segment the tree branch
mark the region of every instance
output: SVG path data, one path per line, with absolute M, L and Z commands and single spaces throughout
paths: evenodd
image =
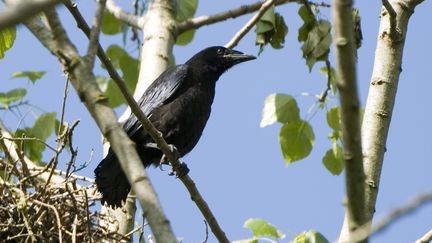
M 136 15 L 129 13 L 126 12 L 113 1 L 115 0 L 107 0 L 106 5 L 107 10 L 115 17 L 121 21 L 136 28 L 140 29 L 143 23 L 144 19 L 143 17 L 140 17 Z
M 401 67 L 404 43 L 409 19 L 414 9 L 423 0 L 393 0 L 393 7 L 396 13 L 396 27 L 400 32 L 400 36 L 396 39 L 388 33 L 390 22 L 389 18 L 381 17 L 381 21 L 373 71 L 362 126 L 362 142 L 364 166 L 364 170 L 366 178 L 365 199 L 365 210 L 366 221 L 369 225 L 369 230 L 373 218 L 378 191 L 386 143 L 395 100 Z M 345 219 L 339 241 L 344 242 L 348 241 L 349 222 Z
M 101 24 L 103 16 L 105 10 L 106 0 L 99 0 L 97 4 L 95 16 L 94 15 L 93 25 L 89 35 L 89 43 L 87 51 L 87 57 L 86 55 L 87 60 L 89 63 L 89 69 L 92 70 L 94 65 L 95 58 L 98 48 L 99 43 L 98 41 L 101 28 Z
M 66 35 L 63 35 L 64 31 L 54 10 L 46 11 L 47 18 L 53 32 L 55 38 L 43 39 L 46 35 L 39 32 L 44 28 L 35 28 L 41 23 L 38 21 L 29 21 L 25 24 L 39 40 L 47 46 L 51 47 L 50 51 L 58 58 L 79 96 L 84 103 L 96 122 L 104 136 L 108 139 L 114 151 L 119 157 L 122 168 L 125 172 L 130 183 L 139 200 L 157 240 L 161 242 L 177 242 L 173 234 L 168 220 L 162 211 L 159 202 L 146 174 L 146 173 L 133 144 L 118 123 L 114 113 L 108 105 L 107 100 L 98 88 L 95 78 L 93 74 L 79 56 L 75 48 Z M 140 188 L 140 190 L 135 189 Z
M 379 220 L 374 226 L 372 230 L 371 235 L 378 233 L 383 230 L 390 226 L 390 225 L 398 220 L 398 219 L 411 213 L 425 204 L 432 201 L 432 192 L 427 192 L 429 193 L 424 193 L 417 196 L 414 199 L 402 206 L 394 209 L 385 217 Z
M 349 230 L 350 235 L 360 226 L 366 224 L 364 196 L 365 179 L 362 160 L 361 133 L 360 132 L 360 107 L 357 88 L 355 46 L 353 34 L 352 9 L 352 1 L 348 0 L 333 0 L 334 37 L 335 45 L 336 73 L 337 86 L 340 94 L 341 112 L 341 123 L 343 134 L 344 160 L 345 160 L 346 188 L 347 199 L 346 208 Z M 353 242 L 351 236 L 348 236 L 350 242 Z
M 419 239 L 415 241 L 417 242 L 414 243 L 428 243 L 432 241 L 432 230 L 429 231 Z
M 398 33 L 396 26 L 396 17 L 397 15 L 390 2 L 388 1 L 390 0 L 382 0 L 382 3 L 387 12 L 389 16 L 390 28 L 390 35 L 394 36 L 395 38 Z
M 270 7 L 272 7 L 275 2 L 275 0 L 266 0 L 261 6 L 256 14 L 245 24 L 243 28 L 234 35 L 234 37 L 224 46 L 231 49 L 235 47 L 238 43 L 252 28 L 259 20 Z
M 212 24 L 224 21 L 230 18 L 235 18 L 247 14 L 252 13 L 260 9 L 267 1 L 263 2 L 264 1 L 260 1 L 253 4 L 245 5 L 239 7 L 234 9 L 228 10 L 223 12 L 208 16 L 202 16 L 187 20 L 183 22 L 178 24 L 176 30 L 176 34 L 178 35 L 186 31 L 193 29 L 197 29 L 203 26 Z M 274 1 L 274 5 L 281 5 L 290 2 L 298 2 L 298 0 L 278 0 Z
M 60 0 L 39 0 L 35 1 L 28 1 L 17 4 L 8 4 L 9 6 L 4 10 L 0 12 L 0 30 L 13 26 L 24 21 L 29 18 L 46 9 L 60 3 Z

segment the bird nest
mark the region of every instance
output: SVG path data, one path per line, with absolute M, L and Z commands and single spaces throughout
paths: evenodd
M 35 179 L 20 181 L 18 176 L 13 180 L 2 175 L 0 178 L 0 191 L 1 195 L 0 206 L 0 242 L 99 242 L 102 240 L 110 240 L 118 241 L 123 239 L 127 236 L 120 235 L 99 224 L 101 220 L 107 220 L 105 215 L 98 213 L 90 208 L 95 206 L 96 197 L 89 197 L 88 192 L 94 190 L 93 186 L 77 188 L 76 179 L 69 178 L 62 183 L 51 184 L 38 181 Z

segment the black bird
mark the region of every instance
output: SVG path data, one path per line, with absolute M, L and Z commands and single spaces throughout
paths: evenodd
M 163 135 L 167 142 L 175 147 L 180 158 L 191 151 L 197 143 L 209 117 L 215 93 L 215 83 L 223 73 L 236 64 L 254 59 L 254 56 L 246 55 L 241 52 L 217 46 L 204 49 L 195 55 L 184 64 L 173 67 L 162 73 L 147 89 L 138 103 L 143 112 Z M 124 173 L 114 152 L 110 149 L 107 155 L 100 163 L 95 170 L 97 188 L 102 194 L 102 203 L 107 202 L 109 206 L 120 207 L 130 190 L 130 185 Z M 137 151 L 145 167 L 152 165 L 159 165 L 163 154 L 155 145 L 154 141 L 144 130 L 136 116 L 132 114 L 123 124 L 123 128 L 131 139 L 135 142 Z

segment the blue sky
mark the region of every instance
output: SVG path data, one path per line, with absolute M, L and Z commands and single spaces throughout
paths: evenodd
M 263 218 L 274 224 L 288 236 L 283 242 L 289 242 L 294 235 L 310 229 L 316 229 L 332 241 L 337 239 L 343 219 L 344 176 L 332 176 L 321 163 L 322 157 L 332 144 L 326 137 L 330 132 L 325 120 L 325 110 L 318 109 L 315 114 L 307 111 L 312 107 L 316 107 L 316 99 L 301 93 L 320 94 L 325 87 L 325 76 L 319 73 L 320 63 L 309 73 L 304 61 L 297 38 L 297 30 L 301 25 L 297 12 L 299 5 L 291 4 L 276 9 L 284 16 L 289 29 L 284 50 L 274 50 L 267 47 L 257 60 L 239 65 L 223 75 L 218 83 L 211 117 L 199 143 L 193 151 L 183 158 L 191 170 L 190 174 L 230 239 L 235 240 L 249 237 L 251 232 L 241 227 L 247 218 Z M 425 26 L 430 20 L 431 1 L 427 1 L 417 8 L 410 22 L 396 102 L 388 139 L 375 220 L 385 215 L 393 208 L 406 202 L 417 194 L 431 189 L 432 179 L 431 175 L 432 165 L 428 155 L 432 148 L 431 137 L 430 89 L 432 91 L 430 60 L 431 52 L 427 42 L 432 36 Z M 55 58 L 39 44 L 26 28 L 20 26 L 14 48 L 6 53 L 6 58 L 0 61 L 0 93 L 15 87 L 27 87 L 29 101 L 36 106 L 27 115 L 27 123 L 31 124 L 34 117 L 42 111 L 59 112 L 65 78 Z M 286 167 L 279 147 L 278 136 L 280 124 L 264 128 L 259 127 L 263 103 L 266 96 L 273 93 L 286 93 L 295 97 L 301 109 L 301 116 L 312 124 L 315 134 L 315 145 L 309 157 Z M 158 169 L 149 169 L 150 177 L 177 236 L 183 238 L 185 242 L 200 242 L 206 237 L 203 218 L 180 181 Z M 90 160 L 89 166 L 80 173 L 93 178 L 93 170 L 102 157 L 100 132 L 71 87 L 66 110 L 66 120 L 70 123 L 77 119 L 82 120 L 75 132 L 74 144 L 79 150 L 78 163 Z M 356 4 L 362 17 L 363 44 L 358 54 L 358 81 L 362 107 L 365 103 L 372 71 L 379 21 L 380 1 L 361 1 Z M 185 47 L 175 46 L 174 53 L 177 63 L 182 63 L 195 53 L 208 46 L 226 44 L 252 15 L 248 15 L 199 29 L 192 43 Z M 396 222 L 393 226 L 373 238 L 370 242 L 412 242 L 432 228 L 432 207 L 428 205 Z M 201 1 L 196 16 L 219 12 L 240 5 L 235 1 Z M 72 38 L 82 53 L 87 49 L 87 42 L 65 9 L 59 10 Z M 48 72 L 35 86 L 24 80 L 10 80 L 12 72 L 25 70 L 43 70 Z M 235 49 L 251 54 L 258 54 L 258 48 L 254 45 L 255 35 L 251 31 Z M 12 129 L 16 129 L 19 119 L 11 113 L 0 112 L 0 118 Z M 90 20 L 94 2 L 85 7 L 83 2 L 78 2 L 78 6 Z M 120 37 L 102 37 L 101 42 L 105 48 L 114 42 L 120 43 Z M 133 55 L 138 55 L 134 44 L 128 44 L 126 48 Z M 328 102 L 328 109 L 338 104 L 337 96 Z M 331 20 L 331 14 L 324 10 L 321 17 Z M 98 67 L 95 73 L 107 75 Z M 211 232 L 209 242 L 216 242 Z M 240 3 L 251 3 L 255 1 L 243 1 Z M 124 107 L 117 110 L 120 115 Z

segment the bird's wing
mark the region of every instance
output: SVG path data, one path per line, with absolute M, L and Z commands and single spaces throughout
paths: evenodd
M 163 104 L 172 97 L 175 92 L 181 85 L 187 75 L 188 71 L 187 65 L 178 65 L 163 72 L 146 90 L 141 98 L 138 102 L 138 104 L 145 115 L 148 117 L 150 116 L 152 111 Z M 123 125 L 124 129 L 130 137 L 134 135 L 141 127 L 141 124 L 138 120 L 136 116 L 132 113 L 130 117 L 126 121 Z

